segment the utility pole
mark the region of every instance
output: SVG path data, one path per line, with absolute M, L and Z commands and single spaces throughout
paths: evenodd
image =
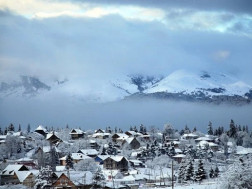
M 173 164 L 173 159 L 172 162 L 172 189 L 174 189 L 174 181 L 173 183 L 174 179 L 174 175 Z

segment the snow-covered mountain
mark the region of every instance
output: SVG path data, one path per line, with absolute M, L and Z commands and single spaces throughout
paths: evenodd
M 0 82 L 0 98 L 4 98 L 9 96 L 28 97 L 58 98 L 63 96 L 69 98 L 93 102 L 108 102 L 126 99 L 153 98 L 162 99 L 177 100 L 194 101 L 207 102 L 219 104 L 221 103 L 244 104 L 249 103 L 252 99 L 252 86 L 228 74 L 221 73 L 199 72 L 191 72 L 183 70 L 178 70 L 165 77 L 159 76 L 134 75 L 122 76 L 118 79 L 105 80 L 100 82 L 84 84 L 81 80 L 75 81 L 67 80 L 46 82 L 42 82 L 39 78 L 27 76 L 21 76 L 19 81 L 7 82 Z
M 165 77 L 157 77 L 159 78 L 151 77 L 137 76 L 138 81 L 137 83 L 133 82 L 135 77 L 130 77 L 125 84 L 125 81 L 120 84 L 116 84 L 115 86 L 125 91 L 129 92 L 128 98 L 141 98 L 146 97 L 168 99 L 180 100 L 197 101 L 205 101 L 217 103 L 225 102 L 232 103 L 249 103 L 252 98 L 252 86 L 238 79 L 227 74 L 219 73 L 209 73 L 204 71 L 199 73 L 195 73 L 182 70 L 178 70 Z M 152 78 L 153 82 L 149 82 L 147 78 Z M 142 84 L 139 88 L 139 83 Z
M 8 83 L 6 82 L 1 82 L 0 85 L 0 93 L 1 97 L 6 97 L 11 95 L 20 96 L 34 96 L 38 94 L 39 92 L 48 91 L 52 88 L 38 79 L 39 78 L 28 76 L 21 76 L 19 81 L 13 81 Z

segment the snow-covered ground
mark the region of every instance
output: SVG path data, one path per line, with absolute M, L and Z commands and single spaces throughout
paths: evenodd
M 194 183 L 196 184 L 184 185 L 176 185 L 175 183 L 174 189 L 220 189 L 220 184 L 214 183 L 200 183 L 202 184 Z M 173 187 L 161 187 L 164 189 L 170 189 Z M 159 186 L 155 187 L 151 187 L 151 189 L 159 188 Z

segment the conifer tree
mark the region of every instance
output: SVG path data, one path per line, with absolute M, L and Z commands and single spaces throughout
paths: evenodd
M 192 161 L 190 161 L 186 169 L 186 173 L 185 178 L 186 181 L 193 180 L 194 178 L 194 169 Z
M 29 125 L 28 123 L 27 129 L 27 133 L 30 133 L 31 129 L 30 123 Z
M 212 167 L 211 167 L 209 175 L 210 178 L 214 178 L 215 177 L 215 173 Z
M 219 170 L 217 166 L 216 167 L 214 172 L 214 176 L 217 177 L 219 176 Z
M 212 123 L 213 122 L 209 121 L 208 128 L 208 133 L 207 131 L 208 135 L 213 135 L 213 132 Z
M 237 133 L 235 125 L 233 120 L 231 118 L 229 133 L 229 137 L 236 138 L 237 137 Z
M 181 162 L 178 173 L 178 182 L 181 183 L 185 180 L 186 168 L 185 162 L 183 162 L 185 161 Z
M 206 179 L 206 174 L 203 164 L 202 160 L 199 160 L 198 171 L 197 169 L 196 176 L 196 180 L 199 181 L 203 181 L 201 180 Z
M 66 168 L 68 169 L 73 168 L 73 160 L 70 153 L 69 152 L 66 158 Z
M 193 129 L 193 132 L 196 132 L 197 130 L 197 128 L 195 126 Z
M 18 130 L 20 133 L 21 131 L 21 125 L 19 123 Z
M 11 123 L 8 128 L 8 131 L 15 131 L 15 128 L 13 124 Z

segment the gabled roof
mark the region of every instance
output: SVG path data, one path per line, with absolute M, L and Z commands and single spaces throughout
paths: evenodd
M 126 139 L 124 140 L 129 144 L 133 141 L 134 137 L 130 137 Z
M 14 164 L 16 165 L 9 165 L 2 171 L 2 175 L 10 176 L 16 174 L 20 182 L 22 182 L 31 174 L 32 174 L 26 166 L 22 165 Z
M 213 141 L 214 139 L 207 137 L 200 137 L 196 139 L 194 140 L 196 141 Z
M 127 160 L 124 156 L 120 156 L 116 155 L 114 156 L 112 155 L 107 158 L 105 160 L 109 158 L 110 158 L 115 161 L 118 162 L 122 161 L 123 157 L 124 158 Z
M 95 133 L 91 136 L 94 138 L 101 136 L 110 136 L 112 134 L 108 133 Z
M 97 150 L 93 149 L 83 149 L 78 151 L 85 155 L 98 155 L 99 153 Z
M 72 153 L 71 156 L 73 160 L 80 160 L 89 159 L 93 159 L 91 158 L 90 157 L 85 155 L 81 153 Z M 65 157 L 60 158 L 60 160 L 66 160 L 67 156 L 63 156 Z
M 9 165 L 2 171 L 2 175 L 14 175 L 15 170 L 16 171 L 18 171 L 24 166 L 28 171 L 28 167 L 27 169 L 24 165 L 18 165 L 14 164 L 16 165 Z
M 47 140 L 51 140 L 49 139 L 54 136 L 58 139 L 61 139 L 54 133 L 56 132 L 51 132 L 47 134 L 46 137 Z
M 104 161 L 106 159 L 111 155 L 98 155 L 97 157 Z
M 71 134 L 84 134 L 85 132 L 79 129 L 72 129 L 70 133 Z
M 30 174 L 34 174 L 32 172 L 28 171 L 19 171 L 17 172 L 16 173 L 16 174 L 20 182 L 23 182 Z
M 45 128 L 41 125 L 39 125 L 36 129 L 35 131 L 37 131 L 41 130 L 45 132 L 47 132 L 47 129 Z

